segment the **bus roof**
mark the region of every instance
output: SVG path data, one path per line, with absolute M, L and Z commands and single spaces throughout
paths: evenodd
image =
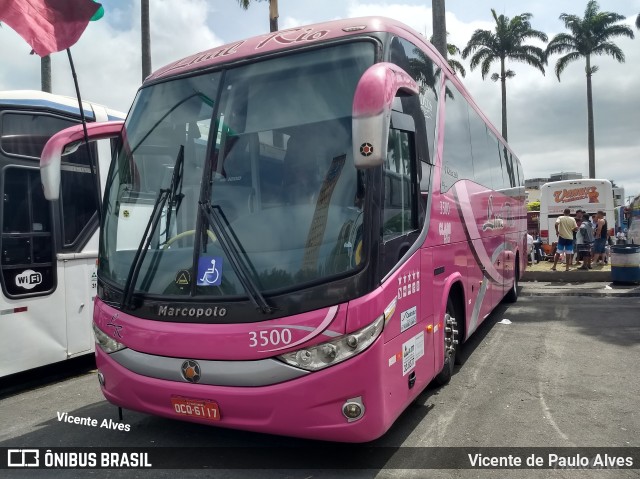
M 0 91 L 0 107 L 5 106 L 25 106 L 66 112 L 75 115 L 79 116 L 80 112 L 76 98 L 39 91 L 33 90 L 13 90 L 9 91 Z M 83 101 L 83 107 L 85 114 L 88 118 L 93 118 L 93 105 L 100 106 L 106 109 L 108 115 L 110 120 L 115 120 L 124 119 L 127 115 L 119 111 L 114 110 L 92 102 Z
M 604 179 L 581 178 L 583 179 L 575 179 L 554 181 L 543 184 L 540 188 L 565 188 L 574 185 L 578 186 L 582 185 L 603 184 L 611 184 L 610 180 Z
M 428 50 L 432 59 L 437 66 L 446 70 L 448 79 L 458 88 L 480 116 L 490 127 L 494 134 L 503 141 L 510 152 L 515 154 L 495 126 L 480 108 L 459 78 L 433 45 L 420 33 L 403 23 L 387 17 L 373 16 L 337 20 L 292 28 L 264 34 L 230 43 L 194 54 L 160 68 L 147 77 L 143 85 L 165 79 L 214 67 L 221 64 L 263 56 L 267 54 L 294 48 L 300 48 L 317 42 L 377 32 L 387 32 L 403 37 L 420 45 L 423 49 Z
M 439 55 L 434 47 L 424 39 L 419 33 L 402 23 L 392 19 L 381 17 L 365 17 L 339 20 L 297 27 L 261 35 L 220 46 L 189 56 L 165 66 L 153 73 L 146 79 L 145 83 L 164 78 L 208 68 L 216 65 L 241 59 L 264 55 L 272 52 L 305 46 L 321 40 L 323 41 L 371 32 L 389 32 L 397 34 L 408 33 L 417 38 L 423 38 L 424 44 L 431 49 L 435 57 Z
M 573 211 L 579 209 L 583 209 L 589 213 L 593 213 L 601 209 L 608 211 L 612 211 L 614 206 L 611 182 L 605 179 L 574 179 L 546 183 L 540 187 L 540 200 L 541 206 L 540 211 L 544 214 L 560 214 L 566 207 Z

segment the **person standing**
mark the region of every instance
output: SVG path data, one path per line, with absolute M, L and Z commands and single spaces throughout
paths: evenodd
M 562 216 L 558 217 L 555 224 L 556 235 L 558 236 L 558 242 L 553 264 L 552 271 L 556 271 L 557 263 L 562 253 L 564 253 L 566 258 L 566 271 L 568 271 L 572 263 L 573 251 L 573 234 L 578 228 L 575 219 L 570 216 L 570 208 L 565 208 Z
M 534 250 L 534 241 L 533 237 L 529 231 L 527 234 L 527 247 L 528 259 L 528 263 L 531 264 L 537 263 L 537 261 L 535 261 Z
M 607 222 L 605 218 L 605 213 L 600 209 L 596 214 L 596 226 L 594 246 L 594 256 L 592 262 L 597 265 L 603 265 L 605 258 L 605 250 L 607 239 Z
M 581 253 L 578 249 L 577 246 L 579 243 L 577 235 L 583 220 L 584 210 L 578 209 L 575 214 L 576 223 L 578 230 L 573 233 L 574 242 L 573 247 L 574 245 L 574 251 L 576 255 L 576 259 L 575 264 L 580 266 L 581 262 Z
M 577 233 L 577 243 L 578 253 L 582 255 L 583 263 L 579 269 L 585 270 L 592 269 L 591 260 L 591 251 L 595 237 L 592 223 L 589 218 L 589 215 L 585 213 L 581 224 Z

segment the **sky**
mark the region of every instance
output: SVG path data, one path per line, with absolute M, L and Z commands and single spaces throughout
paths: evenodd
M 558 81 L 553 69 L 558 56 L 550 58 L 545 75 L 533 68 L 519 63 L 508 63 L 517 76 L 507 81 L 507 98 L 509 143 L 522 162 L 526 178 L 548 177 L 551 173 L 578 172 L 588 177 L 586 82 L 583 60 L 571 63 Z M 593 77 L 596 159 L 596 177 L 612 180 L 625 188 L 625 197 L 640 194 L 640 32 L 633 26 L 640 7 L 640 0 L 599 0 L 600 9 L 623 15 L 636 36 L 634 40 L 619 37 L 613 41 L 625 52 L 626 62 L 621 64 L 609 57 L 598 57 L 592 62 L 600 68 Z M 83 99 L 96 102 L 124 112 L 128 110 L 141 83 L 140 0 L 101 0 L 106 13 L 101 20 L 91 23 L 72 51 Z M 247 37 L 265 34 L 269 31 L 268 2 L 254 1 L 248 11 L 241 9 L 236 0 L 152 0 L 150 5 L 152 66 L 154 70 L 188 55 Z M 583 15 L 587 0 L 532 0 L 525 2 L 510 0 L 446 0 L 448 40 L 462 50 L 476 29 L 494 29 L 491 9 L 510 17 L 529 11 L 532 27 L 551 37 L 566 30 L 558 17 L 563 13 Z M 427 0 L 325 0 L 321 2 L 306 0 L 279 0 L 279 29 L 336 19 L 380 15 L 402 21 L 428 37 L 432 34 L 431 2 Z M 40 58 L 29 54 L 31 48 L 6 24 L 0 27 L 0 90 L 40 89 Z M 481 77 L 479 69 L 470 72 L 469 61 L 458 58 L 468 71 L 462 82 L 499 131 L 501 123 L 501 105 L 500 84 Z M 53 93 L 74 96 L 73 82 L 66 53 L 52 54 Z M 499 67 L 496 62 L 490 73 L 497 72 Z

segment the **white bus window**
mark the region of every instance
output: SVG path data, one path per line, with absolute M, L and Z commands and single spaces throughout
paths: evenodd
M 83 239 L 88 240 L 88 236 L 97 228 L 97 217 L 91 222 L 97 211 L 97 183 L 91 174 L 90 159 L 86 146 L 82 145 L 74 153 L 64 156 L 61 168 L 61 201 L 63 249 L 83 247 Z M 39 159 L 45 144 L 52 135 L 66 128 L 77 125 L 79 121 L 43 112 L 4 112 L 1 117 L 1 125 L 0 148 L 4 154 L 34 159 Z M 97 151 L 92 144 L 93 159 L 97 157 Z M 89 227 L 89 223 L 93 223 L 93 227 Z
M 52 135 L 68 127 L 78 124 L 78 122 L 57 116 L 43 113 L 9 112 L 4 112 L 1 117 L 1 125 L 0 148 L 4 154 L 39 159 L 45 144 Z
M 63 164 L 61 174 L 61 197 L 63 240 L 65 248 L 75 246 L 81 239 L 82 234 L 85 229 L 94 230 L 88 226 L 94 222 L 97 228 L 97 221 L 92 222 L 91 220 L 95 218 L 97 220 L 97 200 L 96 183 L 91 174 L 89 168 L 78 170 L 66 170 Z
M 55 282 L 51 228 L 51 205 L 45 200 L 38 170 L 34 168 L 9 167 L 3 171 L 3 198 L 1 216 L 3 222 L 0 248 L 2 252 L 2 287 L 6 296 L 11 298 L 46 294 L 53 290 Z
M 97 158 L 97 152 L 95 144 L 91 144 L 92 156 L 89 155 L 86 145 L 81 145 L 73 154 L 63 157 L 63 163 L 61 167 L 61 198 L 63 245 L 65 249 L 83 246 L 83 240 L 89 240 L 88 236 L 97 228 L 97 182 L 91 172 L 90 164 L 91 158 Z

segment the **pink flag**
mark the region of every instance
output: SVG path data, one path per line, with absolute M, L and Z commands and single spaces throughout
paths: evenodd
M 86 28 L 89 21 L 101 5 L 91 0 L 0 0 L 0 21 L 5 23 L 17 32 L 32 48 L 39 56 L 43 57 L 55 52 L 64 50 L 76 43 Z

